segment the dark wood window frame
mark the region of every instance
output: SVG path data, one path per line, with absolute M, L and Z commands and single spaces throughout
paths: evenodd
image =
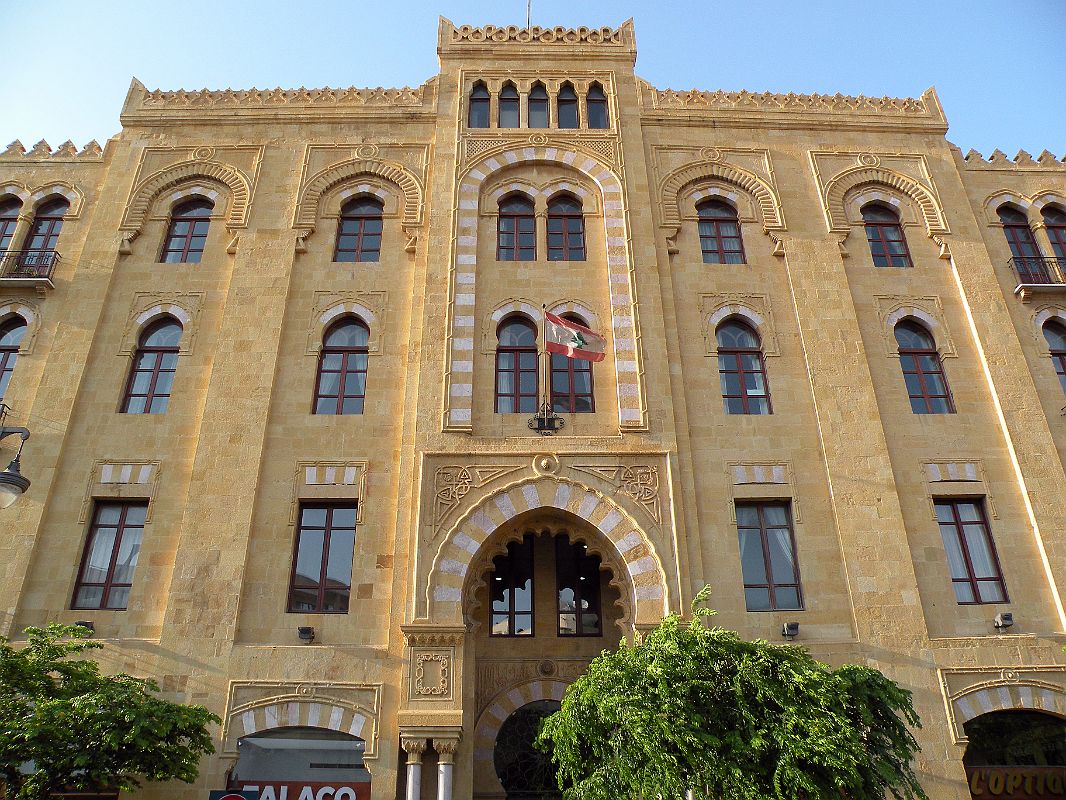
M 586 117 L 589 129 L 607 129 L 611 126 L 606 94 L 599 83 L 592 83 L 589 87 L 586 97 Z
M 575 88 L 568 82 L 564 82 L 560 87 L 557 96 L 557 124 L 559 129 L 578 129 L 580 125 L 579 103 Z
M 364 409 L 369 366 L 369 343 L 370 329 L 360 318 L 348 316 L 333 323 L 325 332 L 317 366 L 311 413 L 315 415 L 331 415 L 346 416 L 362 414 Z M 367 345 L 331 345 L 326 343 L 330 336 L 340 328 L 347 325 L 354 325 L 363 332 Z M 323 393 L 325 375 L 338 374 L 337 395 Z M 345 401 L 357 401 L 358 411 L 344 412 Z M 358 392 L 358 378 L 354 384 L 355 388 L 350 390 L 349 382 L 354 377 L 362 374 L 362 392 Z M 340 357 L 338 369 L 326 368 L 329 357 Z M 335 402 L 333 410 L 321 410 L 320 401 L 331 401 Z
M 733 206 L 723 200 L 711 199 L 700 202 L 697 206 L 698 231 L 700 239 L 703 263 L 714 264 L 746 264 L 746 255 L 744 250 L 742 228 L 737 211 Z
M 904 268 L 913 267 L 913 263 L 899 215 L 895 210 L 881 203 L 869 203 L 861 209 L 868 243 L 875 266 Z M 893 252 L 896 248 L 903 252 Z
M 27 324 L 19 315 L 0 323 L 0 342 L 6 337 L 10 337 L 15 341 L 11 344 L 0 344 L 0 401 L 2 401 L 5 394 L 18 359 L 22 341 L 28 328 Z M 21 330 L 21 334 L 13 337 L 10 334 Z
M 97 501 L 94 510 L 89 532 L 84 543 L 82 557 L 71 603 L 71 609 L 118 611 L 126 610 L 128 603 L 114 607 L 108 606 L 113 590 L 130 590 L 133 584 L 131 575 L 136 569 L 145 525 L 148 505 L 148 501 Z M 85 581 L 85 573 L 95 540 L 103 528 L 116 530 L 107 569 L 103 581 Z M 119 554 L 128 534 L 138 536 L 136 547 L 137 553 L 130 567 L 130 582 L 120 582 L 114 580 Z M 95 605 L 79 604 L 78 599 L 83 588 L 101 588 L 100 603 Z M 119 517 L 115 525 L 101 525 L 101 515 L 104 509 L 119 507 Z M 129 522 L 129 513 L 134 507 L 144 512 L 140 522 Z M 129 533 L 136 530 L 137 534 Z
M 350 606 L 355 547 L 357 540 L 358 514 L 357 501 L 338 502 L 312 502 L 300 503 L 299 507 L 290 574 L 288 598 L 286 607 L 287 613 L 322 614 L 347 614 Z M 348 565 L 348 585 L 329 586 L 328 581 L 329 560 L 331 553 L 331 535 L 341 531 L 351 531 L 352 545 L 352 563 Z M 322 532 L 321 556 L 317 583 L 297 586 L 297 571 L 302 536 L 312 532 Z M 308 590 L 317 589 L 314 609 L 295 608 L 298 590 Z M 323 526 L 305 524 L 305 511 L 309 510 L 325 510 L 326 514 Z M 344 609 L 326 609 L 326 592 L 347 596 Z M 336 511 L 347 511 L 351 513 L 353 521 L 351 526 L 334 524 L 334 516 Z
M 1043 327 L 1043 332 L 1048 344 L 1050 356 L 1064 394 L 1066 394 L 1066 325 L 1053 321 L 1047 321 Z M 1052 342 L 1052 331 L 1054 336 L 1061 338 L 1064 344 L 1059 346 Z
M 575 197 L 567 194 L 552 198 L 547 205 L 547 240 L 549 261 L 586 261 L 586 239 L 582 203 Z
M 539 354 L 536 342 L 537 330 L 533 322 L 523 317 L 510 316 L 502 320 L 497 330 L 497 345 L 495 357 L 494 388 L 494 405 L 495 413 L 535 413 L 539 394 Z M 533 345 L 504 345 L 499 342 L 500 335 L 506 326 L 519 323 L 533 332 Z M 500 376 L 508 373 L 512 381 L 512 390 L 508 392 L 500 392 Z M 533 387 L 531 391 L 522 391 L 521 380 L 523 374 L 533 376 Z M 509 411 L 500 409 L 502 399 L 509 399 L 513 408 Z M 532 356 L 532 366 L 522 367 L 523 360 L 528 364 L 530 360 L 522 356 Z M 509 360 L 511 366 L 505 366 Z
M 1003 226 L 1003 231 L 1017 271 L 1020 283 L 1050 283 L 1050 277 L 1026 214 L 1012 205 L 1002 205 L 997 211 Z
M 602 600 L 600 590 L 600 558 L 586 554 L 587 548 L 583 543 L 571 541 L 567 534 L 559 534 L 554 539 L 556 583 L 557 636 L 568 638 L 588 638 L 603 637 L 603 627 Z M 568 610 L 561 605 L 563 588 L 570 588 L 574 595 L 573 608 Z M 565 632 L 563 626 L 563 616 L 575 616 L 575 632 Z M 563 586 L 566 581 L 564 559 L 576 578 L 572 586 Z M 593 628 L 586 630 L 587 623 L 585 619 L 586 615 L 595 615 L 596 623 Z M 582 604 L 588 601 L 588 610 L 582 610 Z
M 12 249 L 14 235 L 17 225 L 19 212 L 21 209 L 21 205 L 18 201 L 10 200 L 0 204 L 0 255 L 3 255 L 7 250 Z
M 552 394 L 552 410 L 558 413 L 595 413 L 595 390 L 593 368 L 593 363 L 583 359 L 572 359 L 552 352 L 549 356 L 550 370 L 550 386 Z M 579 375 L 587 375 L 588 392 L 574 391 Z M 563 318 L 587 327 L 586 322 L 573 314 L 564 314 Z M 560 384 L 567 386 L 565 393 L 556 388 Z M 587 402 L 587 407 L 581 408 L 578 403 L 583 400 Z
M 467 128 L 489 128 L 491 123 L 490 114 L 490 95 L 486 86 L 483 82 L 479 81 L 472 86 L 468 101 L 468 107 Z
M 1050 206 L 1043 209 L 1043 215 L 1048 236 L 1052 246 L 1053 256 L 1058 260 L 1060 272 L 1066 272 L 1066 211 L 1054 206 Z
M 727 414 L 738 414 L 730 409 L 730 400 L 741 400 L 741 415 L 773 415 L 773 405 L 761 342 L 758 332 L 750 325 L 742 320 L 732 318 L 721 322 L 716 331 L 716 337 L 720 386 L 725 410 Z M 757 344 L 751 347 L 723 346 L 718 339 L 720 330 L 727 325 L 736 325 L 746 329 L 752 336 Z M 748 389 L 746 375 L 760 375 L 765 394 L 758 394 Z M 736 374 L 740 393 L 727 391 L 726 376 Z M 766 410 L 762 411 L 758 407 L 759 400 L 765 400 Z
M 69 202 L 61 199 L 53 199 L 41 205 L 36 212 L 28 235 L 26 239 L 27 244 L 25 250 L 29 253 L 36 254 L 39 260 L 50 264 L 57 245 L 65 217 L 69 209 Z M 23 258 L 34 258 L 31 254 Z
M 531 87 L 527 101 L 527 123 L 530 128 L 545 129 L 550 126 L 550 99 L 546 89 L 543 84 L 538 82 Z
M 534 538 L 532 534 L 526 533 L 521 541 L 507 543 L 507 555 L 497 557 L 493 560 L 494 566 L 488 577 L 488 613 L 490 637 L 511 638 L 531 638 L 535 636 L 535 624 L 536 606 L 535 601 Z M 529 611 L 518 611 L 515 592 L 519 587 L 515 579 L 518 571 L 512 564 L 518 558 L 526 558 L 529 578 Z M 493 586 L 497 581 L 497 570 L 502 566 L 501 561 L 510 561 L 507 574 L 511 579 L 504 589 L 508 591 L 506 602 L 508 608 L 498 610 L 493 599 Z M 507 617 L 507 632 L 495 632 L 496 617 Z M 517 620 L 519 616 L 529 618 L 529 631 L 519 633 Z
M 950 575 L 955 594 L 958 605 L 1006 604 L 1010 602 L 1003 576 L 1003 572 L 988 521 L 983 498 L 947 497 L 933 498 L 942 537 L 946 535 L 945 528 L 950 529 L 963 560 L 966 576 Z M 967 525 L 972 526 L 980 526 L 995 575 L 986 577 L 977 577 L 969 542 L 964 530 Z M 980 590 L 982 583 L 991 583 L 997 586 L 1002 595 L 1002 599 L 992 600 L 982 600 Z M 977 509 L 978 520 L 964 520 L 960 510 L 962 505 L 971 505 Z M 974 600 L 959 599 L 956 584 L 965 584 Z M 949 510 L 951 519 L 946 521 L 941 519 L 940 509 Z M 951 570 L 949 558 L 949 574 Z
M 137 348 L 134 353 L 119 413 L 138 414 L 157 414 L 165 413 L 169 405 L 176 373 L 180 345 L 150 345 L 146 343 L 154 333 L 165 326 L 174 325 L 183 333 L 181 324 L 175 318 L 165 318 L 156 321 L 144 330 L 140 336 Z M 144 391 L 134 392 L 138 375 L 149 374 L 148 385 Z M 171 387 L 164 391 L 159 388 L 159 380 L 162 375 L 171 375 Z M 131 410 L 133 401 L 142 398 L 144 402 L 142 410 Z M 152 356 L 150 365 L 146 368 L 141 364 L 146 356 Z M 163 400 L 162 409 L 158 411 L 153 410 L 157 400 Z
M 896 330 L 902 326 L 918 332 L 929 341 L 929 345 L 924 347 L 898 347 L 900 363 L 913 413 L 926 414 L 956 413 L 951 390 L 942 361 L 933 337 L 924 326 L 909 320 L 905 320 L 897 323 Z M 933 377 L 938 377 L 944 388 L 943 394 L 929 390 Z M 907 379 L 907 375 L 915 375 L 918 383 L 916 390 Z M 935 410 L 936 401 L 944 401 L 947 410 Z
M 498 97 L 497 120 L 497 126 L 502 129 L 512 129 L 520 127 L 520 96 L 517 89 L 513 83 L 507 82 L 502 86 Z
M 762 548 L 763 570 L 765 580 L 760 582 L 750 582 L 742 576 L 744 591 L 750 590 L 767 590 L 770 608 L 764 609 L 752 609 L 745 598 L 747 610 L 753 612 L 788 610 L 801 611 L 805 608 L 793 519 L 791 513 L 791 502 L 775 500 L 773 501 L 737 501 L 736 506 L 737 515 L 738 545 L 743 560 L 743 546 L 740 541 L 746 531 L 757 531 Z M 776 580 L 772 572 L 772 558 L 769 540 L 769 531 L 779 531 L 787 528 L 793 570 L 792 581 Z M 786 589 L 796 591 L 797 607 L 788 607 L 778 601 L 778 592 Z M 758 516 L 758 527 L 742 524 L 740 518 L 740 509 L 754 509 Z M 771 508 L 780 508 L 784 511 L 785 524 L 769 524 L 767 520 L 767 511 Z
M 362 196 L 347 201 L 342 208 L 338 223 L 333 259 L 333 263 L 374 263 L 379 261 L 383 228 L 384 205 L 377 197 Z M 350 248 L 347 241 L 354 237 L 354 243 Z
M 205 198 L 196 198 L 181 203 L 172 210 L 167 232 L 159 259 L 159 263 L 199 263 L 205 248 L 214 204 Z M 194 209 L 200 213 L 186 216 L 186 212 Z
M 533 201 L 524 194 L 512 194 L 500 200 L 497 224 L 497 261 L 536 261 L 536 216 Z M 522 244 L 523 237 L 527 237 L 528 244 Z M 520 210 L 516 210 L 519 203 L 524 207 Z M 506 237 L 510 237 L 510 244 L 506 243 Z M 511 207 L 505 210 L 509 203 Z

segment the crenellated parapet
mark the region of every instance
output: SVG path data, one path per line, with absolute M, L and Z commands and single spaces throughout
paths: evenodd
M 561 26 L 549 27 L 493 26 L 457 25 L 441 16 L 438 31 L 438 53 L 443 56 L 451 52 L 468 56 L 473 52 L 482 51 L 489 53 L 500 47 L 510 53 L 524 52 L 543 53 L 546 47 L 558 56 L 565 47 L 585 58 L 609 57 L 635 60 L 636 46 L 632 19 L 627 20 L 617 27 L 585 27 L 569 28 Z
M 98 160 L 102 158 L 103 150 L 96 140 L 90 141 L 79 151 L 72 141 L 68 140 L 54 150 L 50 146 L 46 140 L 42 139 L 27 151 L 22 142 L 16 139 L 0 152 L 0 159 L 7 161 L 14 160 L 20 162 L 48 160 Z
M 997 148 L 991 153 L 987 159 L 979 152 L 971 148 L 962 158 L 966 168 L 971 169 L 1016 170 L 1020 168 L 1041 169 L 1051 168 L 1056 169 L 1066 168 L 1066 154 L 1060 159 L 1048 150 L 1044 150 L 1034 159 L 1030 153 L 1020 149 L 1013 159 Z

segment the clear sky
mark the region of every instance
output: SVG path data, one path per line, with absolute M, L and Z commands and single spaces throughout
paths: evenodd
M 1012 157 L 1022 147 L 1036 156 L 1045 148 L 1062 158 L 1066 150 L 1066 0 L 655 0 L 533 0 L 533 25 L 614 26 L 632 15 L 637 29 L 638 74 L 660 88 L 915 96 L 935 84 L 951 125 L 948 137 L 965 151 L 972 147 L 987 155 L 997 146 Z M 79 147 L 93 137 L 102 142 L 119 130 L 118 115 L 132 75 L 153 89 L 418 85 L 437 71 L 435 46 L 438 14 L 458 24 L 525 24 L 526 0 L 479 2 L 403 0 L 188 0 L 176 3 L 105 0 L 1 0 L 5 56 L 0 83 L 0 148 L 18 137 L 27 148 L 43 137 L 54 147 L 71 138 Z

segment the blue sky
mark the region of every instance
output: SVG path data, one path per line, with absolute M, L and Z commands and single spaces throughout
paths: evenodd
M 972 147 L 987 155 L 996 146 L 1012 156 L 1022 147 L 1037 156 L 1045 147 L 1061 158 L 1066 152 L 1066 0 L 702 0 L 698 2 L 575 0 L 532 0 L 534 25 L 615 25 L 633 16 L 638 42 L 637 73 L 660 88 L 915 96 L 935 84 L 950 122 L 949 138 L 965 151 Z M 0 77 L 0 148 L 17 137 L 28 147 L 43 137 L 54 147 L 71 138 L 79 147 L 92 138 L 102 141 L 118 131 L 118 114 L 132 75 L 152 89 L 417 85 L 436 72 L 436 17 L 443 14 L 458 24 L 525 24 L 526 0 L 488 2 L 325 0 L 222 0 L 180 3 L 54 0 L 46 6 L 24 0 L 2 0 L 5 40 L 4 69 Z

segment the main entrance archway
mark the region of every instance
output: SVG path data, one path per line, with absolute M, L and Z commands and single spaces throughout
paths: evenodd
M 560 702 L 548 699 L 531 702 L 514 711 L 504 722 L 497 736 L 493 757 L 495 772 L 506 794 L 507 800 L 557 800 L 562 797 L 556 785 L 555 772 L 550 755 L 537 749 L 534 744 L 541 724 L 544 719 L 559 710 Z
M 983 800 L 989 796 L 1007 799 L 1016 798 L 1030 800 L 1066 800 L 1066 719 L 1056 715 L 1034 710 L 1001 710 L 982 714 L 967 721 L 964 728 L 969 742 L 963 759 L 972 798 Z

